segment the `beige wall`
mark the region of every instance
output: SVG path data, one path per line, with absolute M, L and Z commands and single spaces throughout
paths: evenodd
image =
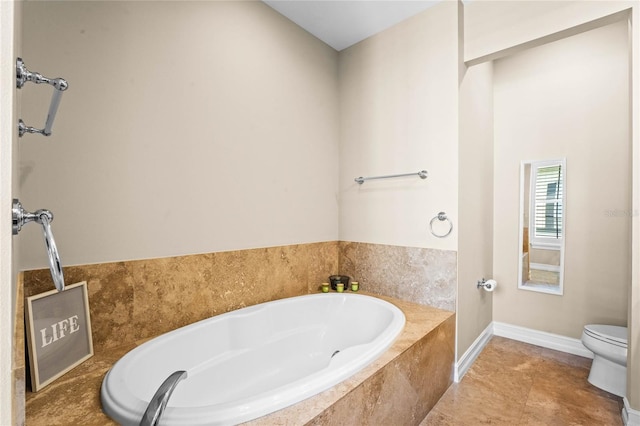
M 634 184 L 633 193 L 633 211 L 640 210 L 640 170 L 638 152 L 640 148 L 640 74 L 638 70 L 640 66 L 640 7 L 637 1 L 616 1 L 608 0 L 586 1 L 513 1 L 479 0 L 465 3 L 465 60 L 470 64 L 498 58 L 528 48 L 601 26 L 606 23 L 620 18 L 620 11 L 631 12 L 631 34 L 634 40 L 629 53 L 633 60 L 630 75 L 633 88 L 633 95 L 630 101 L 632 108 L 629 112 L 633 155 Z M 628 399 L 632 408 L 640 411 L 640 383 L 638 371 L 640 364 L 640 328 L 638 320 L 640 308 L 640 262 L 637 249 L 640 238 L 640 216 L 636 215 L 631 218 L 633 225 L 633 276 L 629 287 L 629 321 Z
M 631 279 L 630 257 L 631 203 L 631 167 L 630 152 L 627 24 L 623 21 L 533 49 L 495 62 L 494 74 L 495 152 L 494 192 L 494 276 L 504 284 L 494 298 L 494 320 L 580 339 L 582 328 L 586 323 L 626 324 L 627 293 Z M 538 160 L 562 157 L 567 158 L 566 179 L 567 202 L 566 211 L 566 242 L 564 296 L 556 296 L 517 289 L 518 217 L 519 168 L 521 160 Z
M 18 105 L 17 101 L 19 94 L 15 84 L 15 60 L 20 40 L 21 2 L 0 2 L 0 129 L 0 204 L 0 268 L 0 424 L 22 424 L 24 417 L 24 361 L 15 356 L 20 349 L 14 340 L 14 331 L 18 325 L 14 321 L 20 299 L 17 282 L 18 274 L 17 259 L 13 252 L 18 240 L 12 236 L 12 229 L 10 225 L 12 198 L 19 196 L 17 175 L 18 169 L 18 141 L 17 135 Z
M 569 33 L 583 31 L 589 27 L 588 22 L 607 19 L 606 17 L 626 9 L 637 6 L 637 2 L 610 0 L 569 1 L 555 0 L 551 1 L 529 0 L 513 1 L 476 0 L 465 3 L 465 36 L 464 57 L 465 61 L 474 63 L 499 58 L 527 46 L 537 45 L 541 40 L 548 42 L 566 37 Z
M 640 215 L 634 215 L 632 219 L 633 236 L 632 241 L 632 279 L 629 294 L 629 311 L 628 318 L 629 338 L 627 368 L 627 399 L 633 409 L 640 412 L 640 253 L 639 249 L 640 233 Z M 640 4 L 633 8 L 629 23 L 631 40 L 630 59 L 631 109 L 631 118 L 630 127 L 632 136 L 633 156 L 633 210 L 636 212 L 640 211 L 640 113 L 640 71 L 640 20 Z
M 466 69 L 460 88 L 459 187 L 458 191 L 459 203 L 458 295 L 457 324 L 457 359 L 459 360 L 475 340 L 492 321 L 493 294 L 477 289 L 477 281 L 483 278 L 489 279 L 493 277 L 493 172 L 494 168 L 493 155 L 493 91 L 492 74 L 493 64 L 489 62 Z
M 340 137 L 340 239 L 345 241 L 452 250 L 457 249 L 458 171 L 458 5 L 454 2 L 444 2 L 385 31 L 340 52 L 340 102 L 341 114 Z M 455 225 L 450 237 L 440 239 L 431 235 L 428 226 L 430 219 L 445 210 Z M 425 181 L 416 177 L 368 182 L 360 186 L 354 182 L 354 177 L 416 172 L 425 168 L 430 175 Z
M 351 75 L 347 90 L 356 107 L 347 112 L 352 124 L 338 128 L 336 53 L 260 3 L 182 2 L 26 2 L 25 43 L 21 52 L 31 69 L 66 77 L 72 88 L 65 94 L 51 139 L 29 134 L 21 141 L 23 201 L 28 209 L 47 207 L 55 212 L 54 230 L 65 265 L 338 239 L 338 198 L 342 204 L 340 238 L 360 241 L 461 250 L 462 257 L 466 243 L 455 236 L 470 221 L 457 215 L 463 188 L 458 194 L 458 148 L 456 144 L 457 97 L 450 87 L 455 51 L 453 5 L 444 4 L 408 22 L 355 47 L 360 51 L 354 59 L 345 59 L 340 73 Z M 465 5 L 465 59 L 472 61 L 554 33 L 626 8 L 631 2 L 495 2 L 478 0 Z M 637 267 L 629 300 L 630 352 L 630 378 L 640 362 L 640 327 L 632 327 L 640 311 Z M 431 173 L 428 181 L 408 181 L 356 188 L 353 177 L 426 169 Z M 23 119 L 30 125 L 42 125 L 51 91 L 33 86 L 25 95 Z M 27 269 L 47 265 L 38 228 L 26 227 L 20 267 Z M 439 241 L 427 234 L 427 222 L 439 210 L 446 210 L 454 220 L 454 236 Z M 388 94 L 380 90 L 375 82 L 403 80 L 412 83 Z M 631 379 L 629 398 L 633 407 L 640 408 L 640 382 Z M 634 69 L 638 70 L 638 7 L 634 8 Z M 473 268 L 459 270 L 461 283 L 477 279 Z M 469 341 L 477 331 L 471 327 L 459 329 L 461 340 Z M 638 79 L 634 75 L 634 110 L 638 112 Z M 638 118 L 634 117 L 634 148 L 638 149 Z M 583 309 L 586 298 L 561 309 Z M 471 291 L 468 325 L 474 317 L 475 307 Z M 344 138 L 338 169 L 338 138 Z M 422 43 L 416 51 L 405 35 Z M 396 126 L 381 125 L 391 116 Z M 551 297 L 530 293 L 527 298 Z M 403 60 L 408 67 L 393 66 Z M 423 81 L 416 73 L 430 76 Z
M 28 209 L 49 208 L 55 215 L 53 229 L 64 266 L 333 240 L 338 238 L 338 207 L 336 192 L 338 173 L 338 136 L 337 53 L 261 2 L 49 2 L 25 2 L 23 58 L 30 69 L 69 80 L 69 87 L 62 100 L 51 138 L 26 134 L 20 146 L 23 205 Z M 40 229 L 29 225 L 21 236 L 20 266 L 23 270 L 48 266 Z M 32 86 L 24 90 L 23 118 L 28 125 L 42 126 L 50 98 L 50 88 Z

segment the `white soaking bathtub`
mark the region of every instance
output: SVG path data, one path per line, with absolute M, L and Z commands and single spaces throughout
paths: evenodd
M 369 296 L 350 293 L 320 293 L 268 302 L 219 315 L 172 331 L 149 341 L 126 354 L 109 371 L 102 382 L 101 397 L 104 413 L 122 425 L 138 425 L 150 400 L 163 381 L 175 371 L 187 370 L 187 377 L 178 383 L 159 423 L 163 425 L 228 425 L 248 421 L 289 406 L 332 387 L 360 370 L 377 358 L 390 346 L 404 327 L 405 317 L 401 310 L 389 302 Z

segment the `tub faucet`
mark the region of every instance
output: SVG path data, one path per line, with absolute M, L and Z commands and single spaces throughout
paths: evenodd
M 187 378 L 187 371 L 176 371 L 169 376 L 160 386 L 152 398 L 144 414 L 140 423 L 140 426 L 157 426 L 171 395 L 178 383 L 183 379 Z

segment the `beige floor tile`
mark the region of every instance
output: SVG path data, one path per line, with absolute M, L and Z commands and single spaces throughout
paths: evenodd
M 621 398 L 594 387 L 587 380 L 592 360 L 504 338 L 494 336 L 484 349 L 460 383 L 452 385 L 425 419 L 421 422 L 420 426 L 428 426 L 523 425 L 533 426 L 596 425 L 616 426 L 621 425 Z

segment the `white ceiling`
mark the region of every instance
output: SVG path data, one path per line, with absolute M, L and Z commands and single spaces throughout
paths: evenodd
M 346 0 L 262 0 L 268 5 L 335 49 L 339 51 L 348 47 L 420 12 L 440 2 L 441 0 Z

